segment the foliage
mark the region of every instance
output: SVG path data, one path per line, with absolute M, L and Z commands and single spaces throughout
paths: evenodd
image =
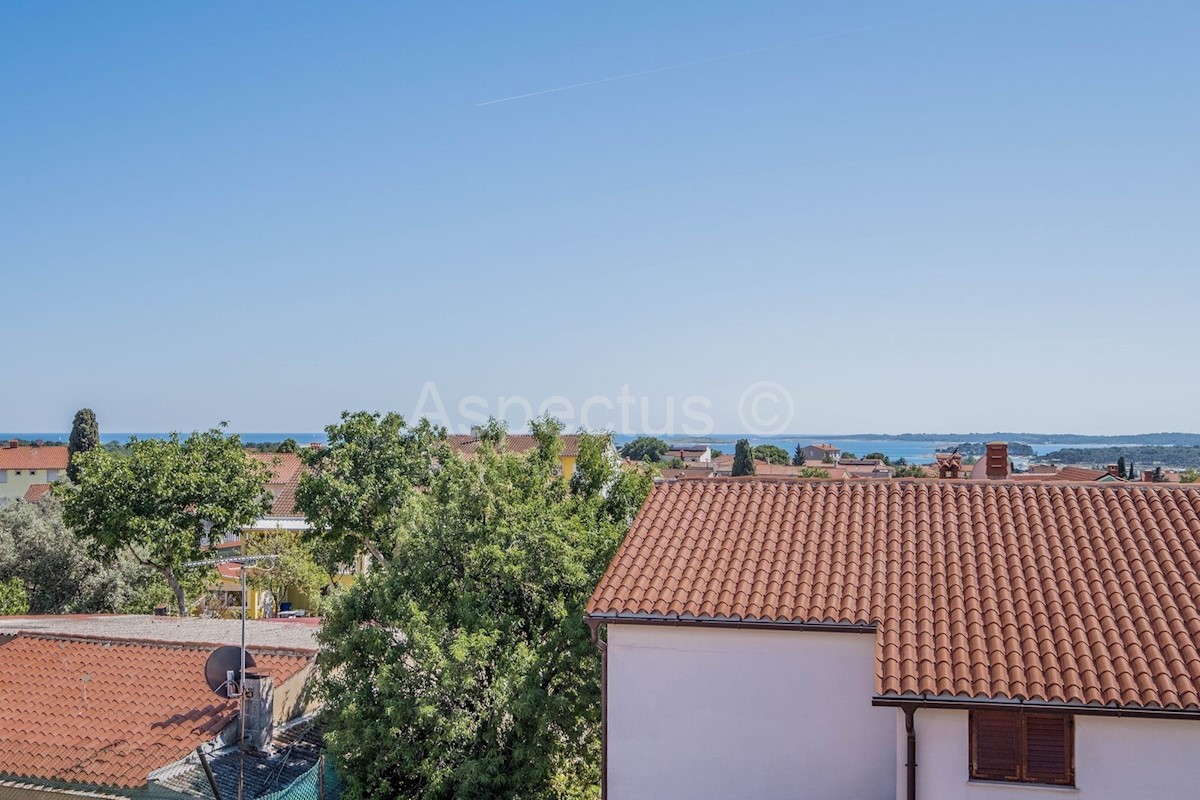
M 795 448 L 791 461 L 792 466 L 803 466 L 806 460 L 804 452 L 804 446 L 798 443 Z
M 404 529 L 384 537 L 395 542 L 395 557 L 335 599 L 318 636 L 324 647 L 318 689 L 326 704 L 326 738 L 351 798 L 513 798 L 596 798 L 599 773 L 599 658 L 583 620 L 584 605 L 650 485 L 644 470 L 626 470 L 611 482 L 599 473 L 569 485 L 558 473 L 559 425 L 545 418 L 532 425 L 540 446 L 525 458 L 484 443 L 468 461 L 448 451 L 433 470 L 421 454 L 409 452 L 411 475 L 425 468 L 427 489 L 410 498 L 411 514 L 395 523 Z
M 754 458 L 765 461 L 772 464 L 785 465 L 789 464 L 789 456 L 785 450 L 775 445 L 768 444 L 764 444 L 752 448 Z
M 852 460 L 858 458 L 853 452 L 849 451 L 840 451 L 840 458 L 845 459 Z M 867 456 L 868 459 L 870 456 Z
M 88 544 L 94 557 L 109 561 L 119 552 L 129 552 L 139 563 L 157 571 L 172 589 L 180 615 L 186 614 L 186 580 L 190 575 L 183 563 L 201 558 L 201 541 L 207 521 L 216 532 L 239 530 L 266 512 L 270 498 L 263 488 L 268 474 L 263 466 L 247 458 L 238 436 L 226 436 L 223 427 L 193 433 L 184 441 L 175 432 L 165 439 L 130 440 L 123 458 L 100 448 L 78 456 L 80 482 L 64 489 L 64 520 Z
M 1183 468 L 1200 468 L 1200 445 L 1189 446 L 1181 445 L 1178 446 L 1144 446 L 1069 448 L 1059 450 L 1039 456 L 1040 460 L 1054 463 L 1092 465 L 1106 465 L 1116 463 L 1123 457 L 1131 464 L 1126 475 L 1135 478 L 1139 477 L 1132 463 L 1136 461 L 1168 467 Z
M 0 511 L 0 580 L 20 578 L 28 594 L 31 613 L 43 614 L 84 613 L 145 613 L 168 598 L 170 593 L 157 574 L 138 564 L 126 554 L 109 563 L 98 561 L 89 555 L 87 543 L 79 540 L 63 523 L 61 504 L 53 494 L 36 503 L 19 503 Z
M 571 481 L 572 492 L 586 496 L 598 496 L 603 494 L 616 476 L 616 467 L 613 457 L 612 435 L 608 433 L 596 434 L 581 430 L 578 440 L 578 453 Z
M 864 456 L 864 460 L 879 460 L 884 464 L 890 466 L 892 463 L 889 457 L 878 451 L 869 453 Z M 842 457 L 845 457 L 844 453 Z
M 28 614 L 30 610 L 29 599 L 21 579 L 14 576 L 5 581 L 0 581 L 0 616 Z
M 716 448 L 711 448 L 710 451 L 711 458 L 716 459 L 724 454 L 723 450 Z
M 319 601 L 321 588 L 326 584 L 326 573 L 318 563 L 310 547 L 297 531 L 277 529 L 272 531 L 257 531 L 245 534 L 245 551 L 247 555 L 275 554 L 277 558 L 259 562 L 254 568 L 247 570 L 247 581 L 253 588 L 270 592 L 276 603 L 283 599 L 288 588 L 292 587 L 315 601 Z
M 88 452 L 100 446 L 100 438 L 97 420 L 93 411 L 89 408 L 83 408 L 76 412 L 73 422 L 68 442 L 68 460 L 67 475 L 72 482 L 78 482 L 78 468 L 74 462 L 75 456 L 80 453 Z
M 899 461 L 892 467 L 892 474 L 893 478 L 923 478 L 928 477 L 924 469 L 918 465 L 909 465 L 906 463 L 901 464 Z
M 830 464 L 834 464 L 835 460 L 832 454 L 826 453 L 822 459 L 822 463 Z
M 366 550 L 380 563 L 385 563 L 399 545 L 398 537 L 418 495 L 427 484 L 435 458 L 444 458 L 450 453 L 444 442 L 444 432 L 424 420 L 410 428 L 401 415 L 363 412 L 343 412 L 340 422 L 326 427 L 328 446 L 303 452 L 311 473 L 303 476 L 296 494 L 297 504 L 313 527 L 313 538 L 318 540 L 328 559 L 351 564 L 359 551 Z
M 670 449 L 668 443 L 661 439 L 650 436 L 640 436 L 635 439 L 624 444 L 621 449 L 621 455 L 625 458 L 633 460 L 655 462 L 660 461 Z
M 1126 461 L 1123 455 L 1117 459 L 1117 467 L 1118 477 L 1125 478 L 1132 478 L 1133 475 L 1127 472 Z
M 1186 469 L 1180 475 L 1180 483 L 1196 483 L 1200 478 L 1200 472 L 1195 469 Z
M 1160 467 L 1156 467 L 1153 473 L 1152 481 L 1156 483 L 1160 483 L 1165 482 L 1165 478 L 1161 466 Z
M 830 478 L 830 473 L 823 469 L 815 467 L 804 467 L 798 471 L 798 476 L 804 478 L 817 478 L 826 479 Z
M 754 475 L 756 471 L 753 455 L 753 451 L 748 440 L 743 438 L 738 440 L 735 447 L 735 453 L 732 467 L 731 476 L 736 477 L 750 475 Z

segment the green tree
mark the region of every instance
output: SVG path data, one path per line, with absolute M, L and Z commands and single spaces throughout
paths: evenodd
M 29 614 L 29 600 L 21 578 L 13 577 L 5 581 L 0 581 L 0 616 L 20 615 Z
M 743 438 L 738 440 L 735 447 L 735 453 L 731 472 L 732 476 L 737 477 L 756 474 L 756 469 L 753 456 L 753 451 L 748 440 Z
M 815 467 L 804 467 L 799 471 L 798 476 L 804 478 L 815 478 L 826 479 L 830 478 L 830 473 L 826 470 Z
M 1125 478 L 1132 478 L 1133 476 L 1127 472 L 1125 458 L 1123 455 L 1117 458 L 1117 469 L 1118 477 Z
M 540 446 L 526 458 L 484 443 L 469 460 L 448 452 L 413 503 L 419 506 L 395 536 L 396 556 L 334 600 L 318 635 L 323 647 L 318 688 L 326 707 L 326 740 L 351 798 L 498 798 L 596 798 L 599 773 L 599 657 L 582 618 L 587 598 L 626 530 L 628 510 L 642 504 L 634 488 L 649 488 L 643 470 L 627 470 L 602 496 L 591 479 L 571 485 L 558 474 L 559 427 L 548 419 L 532 425 Z M 424 468 L 417 456 L 412 470 Z
M 889 457 L 880 452 L 872 452 L 863 456 L 864 460 L 879 460 L 884 464 L 890 466 L 892 463 Z
M 849 451 L 841 451 L 839 455 L 841 459 L 853 460 L 857 458 L 853 452 Z
M 343 563 L 352 563 L 359 552 L 366 550 L 381 564 L 386 563 L 395 549 L 407 515 L 413 510 L 414 501 L 428 483 L 435 458 L 448 456 L 444 431 L 423 420 L 415 426 L 409 426 L 401 415 L 361 412 L 343 412 L 340 423 L 326 427 L 327 447 L 305 451 L 304 459 L 312 471 L 301 478 L 296 501 L 312 527 L 312 537 L 321 541 L 328 558 Z
M 640 436 L 635 439 L 624 444 L 621 449 L 621 455 L 625 458 L 633 460 L 655 462 L 660 461 L 670 449 L 668 443 L 661 439 L 650 436 Z
M 1140 475 L 1136 472 L 1136 467 L 1131 460 L 1129 468 L 1128 475 L 1130 480 L 1140 480 Z
M 898 462 L 892 469 L 892 476 L 895 478 L 923 478 L 928 477 L 922 467 L 918 465 L 909 465 L 906 463 L 902 464 Z
M 297 442 L 294 438 L 288 437 L 283 440 L 276 448 L 276 452 L 281 453 L 295 453 L 299 452 L 299 446 Z
M 805 458 L 803 445 L 798 443 L 795 448 L 791 462 L 793 466 L 803 466 L 806 460 Z
M 257 531 L 245 538 L 245 550 L 248 555 L 275 555 L 276 558 L 259 562 L 253 570 L 248 570 L 247 582 L 256 589 L 269 591 L 277 604 L 281 601 L 289 588 L 295 589 L 315 601 L 319 599 L 320 590 L 326 583 L 326 576 L 308 545 L 298 532 L 278 529 L 270 531 Z
M 578 441 L 578 453 L 571 481 L 572 491 L 580 495 L 591 497 L 603 495 L 617 476 L 617 466 L 613 458 L 614 452 L 611 433 L 596 434 L 581 430 Z
M 1165 479 L 1162 468 L 1161 466 L 1155 468 L 1152 479 L 1156 483 L 1160 483 L 1165 482 Z
M 72 482 L 78 482 L 78 468 L 75 462 L 75 455 L 87 452 L 100 447 L 100 439 L 97 420 L 93 411 L 89 408 L 83 408 L 75 413 L 68 443 L 68 461 L 67 474 Z
M 768 444 L 764 444 L 752 448 L 754 458 L 765 461 L 772 464 L 785 465 L 789 464 L 789 458 L 786 450 L 775 445 Z
M 141 564 L 157 571 L 171 588 L 180 616 L 187 614 L 185 581 L 190 575 L 183 563 L 201 558 L 201 540 L 208 522 L 216 532 L 235 531 L 250 524 L 270 507 L 269 495 L 263 488 L 269 474 L 263 466 L 247 458 L 239 437 L 226 435 L 223 426 L 182 438 L 173 432 L 167 439 L 130 440 L 125 458 L 101 449 L 79 454 L 79 483 L 64 490 L 64 520 L 76 535 L 88 541 L 94 556 L 109 561 L 119 552 L 128 552 Z
M 1196 483 L 1200 478 L 1200 472 L 1195 469 L 1186 469 L 1180 475 L 1180 483 Z

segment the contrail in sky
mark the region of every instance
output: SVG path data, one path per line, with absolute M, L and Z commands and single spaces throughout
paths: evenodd
M 828 39 L 841 37 L 892 26 L 916 19 L 926 19 L 948 15 L 962 7 L 957 7 L 950 10 L 927 15 L 917 15 L 836 32 L 808 37 L 768 46 L 722 54 L 593 80 L 561 86 L 475 103 L 476 107 L 502 103 L 617 81 L 735 58 L 747 56 Z

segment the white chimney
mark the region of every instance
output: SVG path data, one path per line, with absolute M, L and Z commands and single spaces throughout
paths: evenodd
M 273 739 L 273 678 L 269 675 L 263 675 L 247 672 L 243 683 L 245 719 L 245 732 L 244 747 L 252 752 L 269 753 Z

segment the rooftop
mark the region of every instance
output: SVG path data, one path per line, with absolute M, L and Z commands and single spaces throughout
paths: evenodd
M 166 617 L 143 615 L 115 615 L 62 615 L 0 616 L 0 638 L 23 632 L 42 635 L 77 636 L 170 643 L 196 643 L 210 645 L 240 644 L 240 620 Z M 247 643 L 252 647 L 316 650 L 315 627 L 303 620 L 247 620 Z
M 662 483 L 655 488 L 591 598 L 587 613 L 594 619 L 692 620 L 855 627 L 876 632 L 877 694 L 1036 700 L 1047 702 L 1200 711 L 1200 489 L 1141 484 L 942 481 L 937 479 L 826 481 L 729 478 Z
M 0 470 L 47 469 L 65 470 L 68 465 L 68 448 L 64 446 L 48 446 L 0 446 Z
M 507 434 L 504 440 L 503 449 L 508 452 L 523 454 L 536 450 L 538 443 L 537 438 L 530 434 Z M 447 437 L 449 444 L 463 455 L 468 456 L 474 453 L 479 446 L 481 440 L 476 436 L 455 434 Z M 561 455 L 565 457 L 574 457 L 578 455 L 578 446 L 579 436 L 575 434 L 564 434 L 560 436 L 563 446 Z

